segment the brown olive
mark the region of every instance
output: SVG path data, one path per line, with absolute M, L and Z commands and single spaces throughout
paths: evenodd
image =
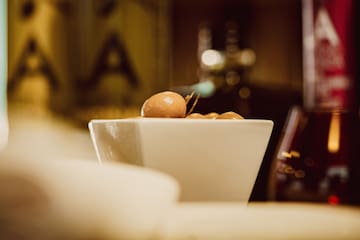
M 245 118 L 240 115 L 234 112 L 230 111 L 231 112 L 226 112 L 221 114 L 217 117 L 215 118 L 218 119 L 243 119 Z
M 185 117 L 186 111 L 186 103 L 184 98 L 180 94 L 170 91 L 164 91 L 153 95 L 145 101 L 141 109 L 141 117 L 160 117 L 177 118 L 181 118 Z
M 193 119 L 206 119 L 206 116 L 203 115 L 199 113 L 192 113 L 187 116 L 186 117 L 186 118 Z
M 219 115 L 219 114 L 215 112 L 212 112 L 205 115 L 205 117 L 209 119 L 216 119 Z

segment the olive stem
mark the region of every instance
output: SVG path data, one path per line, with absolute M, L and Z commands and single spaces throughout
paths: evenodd
M 185 101 L 187 105 L 189 102 L 192 98 L 195 92 L 194 90 L 190 95 L 186 95 L 185 97 Z
M 191 114 L 195 107 L 198 102 L 199 98 L 200 98 L 200 94 L 198 93 L 195 98 L 193 103 L 190 109 L 187 113 L 186 115 L 187 117 L 190 113 Z M 192 99 L 194 95 L 195 92 L 193 91 L 190 96 L 188 94 L 185 99 L 187 105 L 189 103 L 190 99 Z

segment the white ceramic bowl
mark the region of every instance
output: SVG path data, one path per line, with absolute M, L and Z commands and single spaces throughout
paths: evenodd
M 117 163 L 102 165 L 95 161 L 66 159 L 62 161 L 49 159 L 45 161 L 0 156 L 0 221 L 1 238 L 10 239 L 24 235 L 25 239 L 151 239 L 165 215 L 177 202 L 179 189 L 175 180 L 167 175 L 143 168 Z
M 269 120 L 225 120 L 191 119 L 147 118 L 132 118 L 130 119 L 108 120 L 92 120 L 89 124 L 90 133 L 99 161 L 104 162 L 115 161 L 139 165 L 159 170 L 176 178 L 180 184 L 181 190 L 180 200 L 189 201 L 236 201 L 247 202 L 249 198 L 257 176 L 273 127 L 273 122 Z

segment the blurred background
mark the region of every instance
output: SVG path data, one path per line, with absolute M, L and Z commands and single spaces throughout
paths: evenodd
M 74 157 L 96 159 L 87 128 L 88 120 L 96 118 L 118 118 L 138 116 L 143 101 L 153 93 L 169 89 L 187 94 L 195 89 L 202 95 L 194 111 L 203 113 L 214 112 L 235 111 L 247 118 L 263 118 L 274 120 L 274 130 L 251 199 L 255 201 L 267 200 L 266 193 L 270 167 L 276 146 L 290 106 L 302 104 L 302 49 L 301 0 L 214 0 L 210 1 L 170 0 L 10 0 L 8 4 L 8 78 L 7 87 L 10 130 L 9 147 L 12 151 L 44 157 L 61 158 Z

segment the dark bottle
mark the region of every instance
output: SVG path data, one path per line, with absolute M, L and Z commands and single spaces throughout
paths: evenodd
M 284 127 L 274 158 L 269 187 L 269 194 L 270 200 L 285 201 L 297 201 L 326 202 L 330 204 L 345 204 L 351 202 L 351 190 L 350 186 L 351 168 L 356 150 L 354 149 L 353 138 L 358 120 L 357 112 L 355 108 L 353 87 L 354 79 L 352 64 L 354 60 L 351 54 L 352 24 L 352 1 L 328 0 L 319 1 L 313 0 L 303 0 L 303 5 L 304 87 L 304 107 L 295 107 L 290 110 L 287 121 Z
M 351 139 L 353 122 L 355 115 L 350 111 L 325 111 L 318 110 L 310 111 L 306 111 L 298 107 L 294 107 L 290 112 L 275 156 L 272 176 L 270 184 L 270 197 L 272 200 L 285 201 L 298 201 L 327 202 L 331 204 L 348 203 L 350 170 L 349 168 L 353 152 Z

